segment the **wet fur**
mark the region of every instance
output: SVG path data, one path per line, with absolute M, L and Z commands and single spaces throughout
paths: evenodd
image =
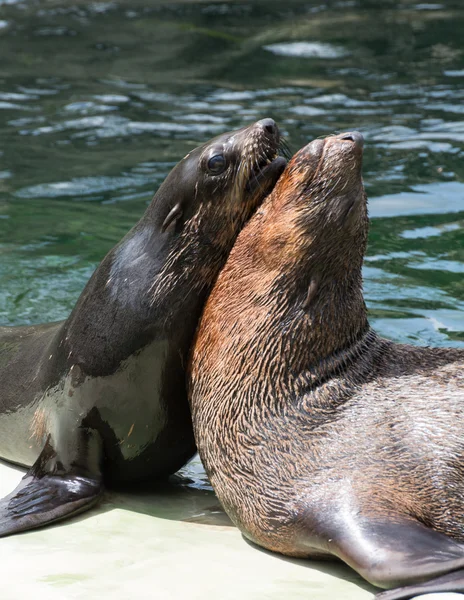
M 84 427 L 94 431 L 102 444 L 101 468 L 108 483 L 138 480 L 163 476 L 180 468 L 196 452 L 184 380 L 187 355 L 206 295 L 222 267 L 239 231 L 276 179 L 267 178 L 250 193 L 246 186 L 278 152 L 279 136 L 277 126 L 271 136 L 259 122 L 234 132 L 226 133 L 193 150 L 173 169 L 159 189 L 139 223 L 109 252 L 90 279 L 67 320 L 61 323 L 0 329 L 0 457 L 28 467 L 35 462 L 48 439 L 58 453 L 60 444 L 75 462 L 79 446 L 74 438 Z M 227 168 L 217 176 L 207 170 L 207 160 L 216 153 L 224 153 Z M 169 214 L 176 215 L 168 226 L 163 226 Z M 126 433 L 135 428 L 128 442 Z
M 139 223 L 105 256 L 81 294 L 70 316 L 63 323 L 15 328 L 0 328 L 0 457 L 15 463 L 31 467 L 14 491 L 0 501 L 0 537 L 46 525 L 86 510 L 98 501 L 105 485 L 126 485 L 163 478 L 180 469 L 196 451 L 185 383 L 187 356 L 206 296 L 213 284 L 241 227 L 280 176 L 286 161 L 276 157 L 280 131 L 270 118 L 237 131 L 226 133 L 193 150 L 168 174 Z M 221 171 L 208 168 L 208 159 L 221 154 Z
M 464 542 L 464 349 L 412 347 L 382 339 L 369 327 L 363 295 L 361 269 L 368 236 L 367 204 L 361 178 L 360 152 L 334 138 L 312 144 L 299 152 L 289 165 L 270 196 L 241 233 L 205 307 L 191 356 L 190 396 L 197 446 L 211 483 L 230 517 L 248 538 L 270 550 L 292 556 L 311 557 L 343 556 L 333 545 L 325 523 L 343 521 L 345 512 L 381 522 L 413 519 Z M 391 582 L 379 581 L 371 574 L 372 582 L 391 587 Z

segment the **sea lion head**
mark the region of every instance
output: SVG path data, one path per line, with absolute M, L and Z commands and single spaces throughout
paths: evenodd
M 168 248 L 169 256 L 154 283 L 153 290 L 156 298 L 157 282 L 163 285 L 162 295 L 166 298 L 166 287 L 170 281 L 176 284 L 181 273 L 185 275 L 195 270 L 195 284 L 207 287 L 212 284 L 224 262 L 240 230 L 262 200 L 268 195 L 286 166 L 286 160 L 278 154 L 281 138 L 278 127 L 272 119 L 266 118 L 239 130 L 222 134 L 188 153 L 170 173 L 154 197 L 150 210 L 152 222 L 158 231 L 158 244 Z
M 367 202 L 362 180 L 363 136 L 357 132 L 349 132 L 313 141 L 297 152 L 289 163 L 262 210 L 264 222 L 256 226 L 259 230 L 259 254 L 272 270 L 288 278 L 294 277 L 299 286 L 320 285 L 324 282 L 331 286 L 336 281 L 342 286 L 350 280 L 355 287 L 361 287 L 361 269 L 367 242 L 368 227 Z
M 289 242 L 294 245 L 291 256 L 305 252 L 307 261 L 317 260 L 322 262 L 324 270 L 331 264 L 346 260 L 346 251 L 353 259 L 352 252 L 353 247 L 357 247 L 356 256 L 362 260 L 364 254 L 367 237 L 367 204 L 362 179 L 363 137 L 359 132 L 349 132 L 313 141 L 297 152 L 289 164 L 273 193 L 273 215 L 280 222 L 285 221 L 290 237 Z
M 286 165 L 285 159 L 277 154 L 281 139 L 279 130 L 273 119 L 267 118 L 239 130 L 222 134 L 188 153 L 170 173 L 154 198 L 153 215 L 160 230 L 167 238 L 179 236 L 186 228 L 193 234 L 193 226 L 197 227 L 203 242 L 219 244 L 225 242 L 230 245 L 230 235 L 236 233 L 260 202 L 272 189 Z

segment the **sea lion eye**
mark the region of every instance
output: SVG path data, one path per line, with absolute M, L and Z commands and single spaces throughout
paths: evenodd
M 207 164 L 207 168 L 209 172 L 216 175 L 221 173 L 225 170 L 226 166 L 226 161 L 224 155 L 218 154 L 209 159 Z

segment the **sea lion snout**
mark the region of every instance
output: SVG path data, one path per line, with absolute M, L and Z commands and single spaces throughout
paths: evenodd
M 328 137 L 324 139 L 315 139 L 298 151 L 292 159 L 287 170 L 288 177 L 282 180 L 283 185 L 288 185 L 292 181 L 294 186 L 304 184 L 305 194 L 308 190 L 307 186 L 318 187 L 322 184 L 324 188 L 339 181 L 345 185 L 348 180 L 360 182 L 364 141 L 363 135 L 357 131 L 350 131 Z
M 261 127 L 266 133 L 275 138 L 276 138 L 277 142 L 280 140 L 280 132 L 275 121 L 271 118 L 266 118 L 257 122 L 255 126 Z
M 351 131 L 311 141 L 294 155 L 272 193 L 276 201 L 281 205 L 294 206 L 297 212 L 301 210 L 307 215 L 320 220 L 319 229 L 336 222 L 341 226 L 348 215 L 352 216 L 352 209 L 355 205 L 363 206 L 362 168 L 364 139 L 360 132 Z
M 351 131 L 350 132 L 346 132 L 326 138 L 325 145 L 324 162 L 333 158 L 335 159 L 342 160 L 346 157 L 346 159 L 357 163 L 361 166 L 364 146 L 364 137 L 359 131 Z
M 353 142 L 356 146 L 357 147 L 362 150 L 364 146 L 364 138 L 363 136 L 360 132 L 356 131 L 350 131 L 352 132 L 347 132 L 343 133 L 338 136 L 341 140 Z
M 240 163 L 237 170 L 237 178 L 247 177 L 245 188 L 246 192 L 253 195 L 259 192 L 262 198 L 270 192 L 284 170 L 287 162 L 284 157 L 278 155 L 281 142 L 281 134 L 276 122 L 271 118 L 265 118 L 242 130 L 242 134 L 236 138 L 235 147 L 240 157 Z

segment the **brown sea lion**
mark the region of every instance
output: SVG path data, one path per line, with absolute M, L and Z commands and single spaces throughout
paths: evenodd
M 86 510 L 97 501 L 104 485 L 127 484 L 164 477 L 176 471 L 196 452 L 184 376 L 188 353 L 205 298 L 222 267 L 240 229 L 280 176 L 287 161 L 277 155 L 280 133 L 273 119 L 264 119 L 242 130 L 225 133 L 189 153 L 169 174 L 139 222 L 102 261 L 85 288 L 69 318 L 62 323 L 0 329 L 0 458 L 31 468 L 15 490 L 0 502 L 0 536 L 34 528 Z
M 191 356 L 190 397 L 197 446 L 209 478 L 227 513 L 248 539 L 270 550 L 294 557 L 339 557 L 374 585 L 385 588 L 408 587 L 378 594 L 381 599 L 395 600 L 433 591 L 464 591 L 464 349 L 416 347 L 383 340 L 369 327 L 363 294 L 361 270 L 368 236 L 367 202 L 361 178 L 363 139 L 356 131 L 315 141 L 296 153 L 271 194 L 239 236 L 207 302 Z

